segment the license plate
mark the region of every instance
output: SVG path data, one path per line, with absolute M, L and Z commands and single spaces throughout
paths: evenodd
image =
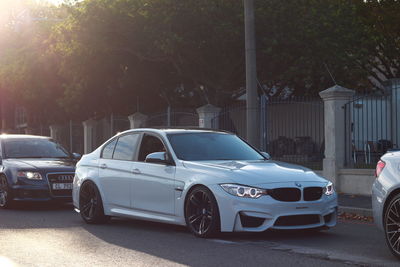
M 72 189 L 72 183 L 56 183 L 52 184 L 53 191 L 54 190 L 68 190 Z

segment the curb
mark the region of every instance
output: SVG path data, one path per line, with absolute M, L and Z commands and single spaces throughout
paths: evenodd
M 339 206 L 338 211 L 339 213 L 343 213 L 356 214 L 361 216 L 372 217 L 373 215 L 372 209 L 361 208 L 346 206 Z

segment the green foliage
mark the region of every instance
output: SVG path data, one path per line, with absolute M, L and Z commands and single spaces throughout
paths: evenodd
M 72 0 L 59 7 L 31 2 L 25 7 L 36 20 L 20 21 L 14 14 L 5 14 L 0 22 L 0 89 L 13 97 L 14 102 L 28 107 L 30 111 L 52 120 L 58 120 L 67 116 L 82 119 L 95 115 L 101 116 L 110 113 L 129 114 L 139 109 L 145 112 L 163 108 L 167 105 L 197 107 L 208 102 L 219 105 L 232 101 L 232 93 L 245 85 L 243 1 L 217 0 L 97 0 L 77 1 Z M 257 63 L 259 81 L 271 88 L 292 88 L 297 95 L 314 95 L 334 84 L 328 69 L 338 84 L 358 90 L 368 90 L 380 85 L 387 79 L 399 77 L 400 1 L 390 0 L 256 0 Z

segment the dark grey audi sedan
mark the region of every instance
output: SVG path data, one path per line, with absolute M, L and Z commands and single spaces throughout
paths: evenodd
M 12 207 L 16 202 L 27 201 L 49 201 L 54 200 L 67 201 L 71 201 L 72 195 L 72 183 L 75 171 L 75 164 L 79 155 L 70 153 L 58 143 L 48 137 L 28 135 L 13 135 L 0 135 L 0 207 L 5 208 Z

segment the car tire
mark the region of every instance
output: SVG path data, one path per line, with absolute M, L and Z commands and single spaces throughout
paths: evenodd
M 384 226 L 385 238 L 387 244 L 390 250 L 396 257 L 400 259 L 400 194 L 396 194 L 392 199 L 387 207 L 387 209 L 385 210 L 383 226 Z
M 11 208 L 14 206 L 14 202 L 12 199 L 12 193 L 9 186 L 7 179 L 4 175 L 1 175 L 0 178 L 0 208 L 5 208 L 3 209 Z
M 189 192 L 185 202 L 185 218 L 186 224 L 188 228 L 195 236 L 203 238 L 211 237 L 216 235 L 220 230 L 220 217 L 217 202 L 212 192 L 207 188 L 203 186 L 198 186 Z
M 80 214 L 84 221 L 89 224 L 98 224 L 105 223 L 111 218 L 105 215 L 101 196 L 99 191 L 96 185 L 92 181 L 88 181 L 83 183 L 80 189 L 79 202 Z

